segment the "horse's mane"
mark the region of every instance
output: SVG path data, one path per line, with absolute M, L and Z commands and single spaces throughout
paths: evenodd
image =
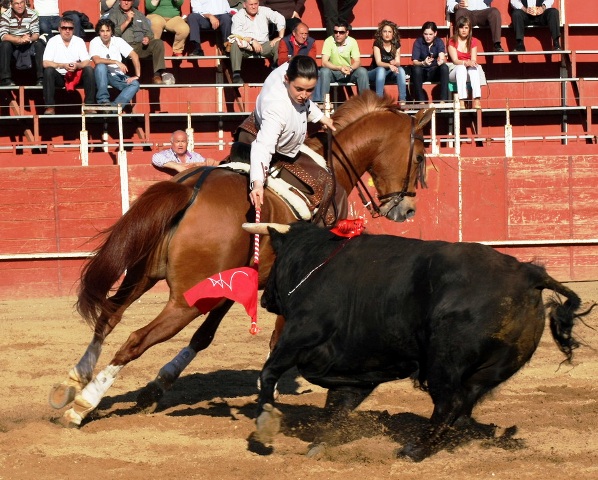
M 395 101 L 392 97 L 385 95 L 381 97 L 371 90 L 367 90 L 360 94 L 352 97 L 340 106 L 335 112 L 332 117 L 338 133 L 352 123 L 370 113 L 377 111 L 391 111 L 396 112 L 400 111 L 397 107 Z M 308 138 L 305 142 L 307 146 L 315 150 L 322 146 L 320 139 L 316 136 Z

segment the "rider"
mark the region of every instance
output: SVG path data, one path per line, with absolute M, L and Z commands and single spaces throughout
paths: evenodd
M 307 121 L 315 123 L 319 122 L 334 131 L 333 121 L 320 110 L 316 104 L 310 101 L 318 79 L 318 70 L 316 62 L 310 56 L 296 55 L 287 63 L 280 66 L 268 76 L 257 99 L 254 113 L 256 125 L 259 130 L 251 145 L 250 162 L 250 200 L 258 209 L 262 206 L 268 170 L 273 157 L 291 162 L 295 160 L 307 134 Z

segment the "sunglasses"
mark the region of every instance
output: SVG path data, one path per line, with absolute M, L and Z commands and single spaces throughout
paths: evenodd
M 347 33 L 347 31 L 333 30 L 334 34 L 338 34 L 343 35 Z
M 74 30 L 74 27 L 70 26 L 61 26 L 60 29 L 62 30 L 66 30 L 71 31 L 69 30 Z

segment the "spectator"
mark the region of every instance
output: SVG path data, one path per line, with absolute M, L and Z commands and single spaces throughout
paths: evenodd
M 141 59 L 151 57 L 153 64 L 153 84 L 164 84 L 161 75 L 165 71 L 164 49 L 164 45 L 161 39 L 155 39 L 149 21 L 146 16 L 137 9 L 132 6 L 132 0 L 120 0 L 119 8 L 113 8 L 109 16 L 115 25 L 115 36 L 120 36 L 129 44 Z
M 118 8 L 119 4 L 119 0 L 100 0 L 100 10 L 102 19 L 109 16 L 110 12 L 114 9 Z M 139 0 L 133 0 L 133 7 L 138 9 L 139 5 Z
M 45 45 L 39 39 L 39 19 L 37 14 L 34 10 L 27 8 L 25 0 L 11 0 L 11 7 L 0 16 L 0 85 L 5 86 L 15 85 L 12 79 L 11 64 L 15 57 L 15 68 L 24 70 L 30 69 L 35 65 L 37 77 L 37 84 L 41 86 L 43 79 L 43 68 L 42 59 Z
M 228 37 L 231 35 L 232 19 L 231 9 L 227 0 L 191 0 L 191 9 L 192 13 L 186 18 L 190 28 L 190 54 L 194 56 L 203 56 L 204 52 L 201 46 L 201 39 L 200 34 L 201 30 L 219 30 L 221 35 L 220 42 L 221 51 L 224 51 L 224 42 L 228 41 Z
M 279 42 L 278 49 L 278 65 L 281 65 L 286 62 L 292 57 L 296 55 L 306 55 L 316 60 L 316 56 L 315 39 L 309 36 L 309 28 L 305 23 L 299 22 L 293 29 L 291 34 L 287 35 Z
M 313 96 L 315 101 L 321 102 L 330 91 L 330 84 L 332 80 L 341 83 L 347 83 L 352 82 L 357 83 L 358 91 L 361 92 L 369 89 L 369 79 L 367 70 L 361 66 L 360 51 L 356 40 L 349 36 L 349 25 L 344 21 L 337 21 L 334 27 L 334 35 L 327 38 L 324 42 L 322 50 L 322 66 L 320 73 L 318 93 Z
M 524 40 L 524 32 L 525 26 L 532 25 L 537 25 L 548 26 L 553 42 L 553 50 L 558 51 L 562 50 L 560 42 L 560 26 L 559 13 L 557 9 L 552 7 L 554 0 L 511 0 L 510 3 L 512 7 L 511 17 L 516 41 L 516 45 L 513 51 L 525 51 Z M 536 5 L 528 7 L 530 1 Z
M 382 97 L 384 93 L 384 84 L 389 83 L 396 84 L 398 88 L 399 100 L 399 106 L 405 106 L 406 98 L 406 77 L 404 69 L 400 65 L 400 51 L 401 45 L 398 27 L 395 23 L 388 20 L 383 20 L 379 24 L 374 37 L 372 66 L 368 74 L 370 83 L 374 83 L 377 95 Z
M 44 114 L 49 115 L 55 114 L 55 89 L 65 87 L 69 90 L 73 89 L 79 82 L 83 83 L 85 96 L 84 100 L 86 105 L 93 105 L 95 100 L 95 83 L 93 69 L 90 65 L 90 57 L 83 39 L 74 35 L 74 21 L 69 17 L 63 17 L 59 25 L 59 36 L 55 36 L 48 41 L 43 56 L 43 95 L 46 108 Z M 93 109 L 88 109 L 87 113 L 96 113 Z
M 479 67 L 477 63 L 477 52 L 479 44 L 478 40 L 472 36 L 472 31 L 471 22 L 468 17 L 462 16 L 456 23 L 456 33 L 449 39 L 448 48 L 449 55 L 454 65 L 454 69 L 449 73 L 449 81 L 456 82 L 461 108 L 465 108 L 465 100 L 467 97 L 467 81 L 469 80 L 472 89 L 473 107 L 477 109 L 481 108 L 480 98 L 481 96 L 481 85 Z
M 456 25 L 459 18 L 466 15 L 470 20 L 472 26 L 478 26 L 489 25 L 493 42 L 493 46 L 494 52 L 505 52 L 501 45 L 501 15 L 498 9 L 490 6 L 492 0 L 447 0 L 447 9 L 449 13 L 454 13 L 454 21 Z
M 164 30 L 175 34 L 172 50 L 174 56 L 180 57 L 183 55 L 186 40 L 190 32 L 189 26 L 185 20 L 181 17 L 181 10 L 184 0 L 145 0 L 145 9 L 148 19 L 151 23 L 151 28 L 155 39 L 159 40 Z
M 244 83 L 241 74 L 242 59 L 254 54 L 271 59 L 271 65 L 277 65 L 278 47 L 277 43 L 283 38 L 285 30 L 285 20 L 283 16 L 269 8 L 260 6 L 258 0 L 245 0 L 243 9 L 233 16 L 232 27 L 232 34 L 235 38 L 231 45 L 230 57 L 233 73 L 233 83 Z M 275 23 L 279 36 L 272 40 L 269 39 L 269 23 Z
M 58 29 L 61 17 L 60 15 L 59 4 L 58 0 L 35 0 L 35 10 L 39 16 L 40 26 L 40 35 L 45 42 L 54 35 L 54 31 Z M 83 38 L 84 33 L 79 16 L 75 15 L 63 15 L 72 18 L 75 28 L 74 35 Z
M 259 127 L 257 135 L 251 145 L 250 160 L 250 201 L 258 208 L 262 206 L 268 170 L 273 159 L 290 162 L 296 158 L 307 134 L 307 122 L 320 123 L 335 131 L 332 119 L 325 116 L 319 108 L 309 100 L 317 84 L 318 70 L 316 62 L 308 56 L 299 55 L 293 57 L 291 61 L 279 67 L 268 76 L 256 101 L 256 107 L 254 112 L 255 122 Z
M 218 165 L 218 162 L 210 158 L 207 159 L 198 153 L 188 150 L 188 138 L 187 133 L 181 130 L 176 130 L 171 136 L 171 148 L 155 153 L 152 157 L 152 161 L 153 165 L 159 168 L 173 169 L 177 172 L 181 172 L 189 168 L 203 165 L 208 166 L 213 166 Z
M 285 32 L 292 32 L 295 27 L 301 20 L 301 14 L 304 9 L 305 0 L 262 0 L 260 5 L 268 7 L 282 15 L 285 19 Z M 275 34 L 277 32 L 271 32 Z
M 99 105 L 127 106 L 140 88 L 139 80 L 141 69 L 138 55 L 133 51 L 132 47 L 119 37 L 114 37 L 115 24 L 109 19 L 105 18 L 98 20 L 95 30 L 98 36 L 90 41 L 90 55 L 95 65 L 94 71 L 97 90 L 96 96 Z M 123 58 L 131 58 L 135 71 L 135 76 L 127 76 L 128 68 L 123 62 Z M 121 93 L 111 103 L 108 91 L 108 84 Z
M 354 18 L 353 9 L 359 0 L 317 0 L 323 13 L 327 36 L 333 36 L 334 27 L 338 25 L 338 22 L 343 22 L 349 25 Z M 339 8 L 339 3 L 341 4 Z
M 440 82 L 440 100 L 445 101 L 449 99 L 449 93 L 448 89 L 449 79 L 449 70 L 446 61 L 446 52 L 444 43 L 437 36 L 437 26 L 435 22 L 430 21 L 423 23 L 422 30 L 422 36 L 416 39 L 413 46 L 412 57 L 412 65 L 410 82 L 413 89 L 412 94 L 417 102 L 423 104 L 428 99 L 423 89 L 423 81 Z

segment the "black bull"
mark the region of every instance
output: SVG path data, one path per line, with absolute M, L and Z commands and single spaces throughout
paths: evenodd
M 524 263 L 480 244 L 427 241 L 384 235 L 362 235 L 348 240 L 308 224 L 296 223 L 286 235 L 269 228 L 276 257 L 261 303 L 269 311 L 286 317 L 285 329 L 261 372 L 256 439 L 261 443 L 270 443 L 278 430 L 280 412 L 273 407 L 275 385 L 284 372 L 295 365 L 308 381 L 329 389 L 326 404 L 333 426 L 360 404 L 380 383 L 412 377 L 417 385 L 429 392 L 434 404 L 430 430 L 422 440 L 404 446 L 399 454 L 418 461 L 437 451 L 440 438 L 447 429 L 473 425 L 472 410 L 480 398 L 518 371 L 531 357 L 538 345 L 545 325 L 545 311 L 541 290 L 548 289 L 567 297 L 563 304 L 554 295 L 549 304 L 550 327 L 556 344 L 569 361 L 579 344 L 571 334 L 575 320 L 590 312 L 577 313 L 582 301 L 574 292 L 549 276 L 543 267 L 530 263 Z

